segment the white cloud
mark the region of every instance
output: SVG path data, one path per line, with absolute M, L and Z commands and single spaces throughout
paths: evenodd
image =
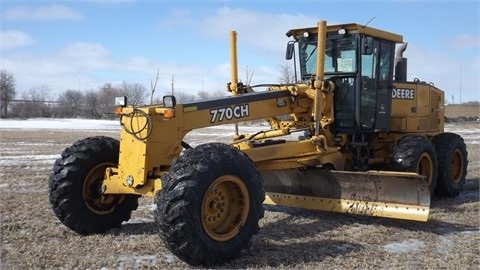
M 26 33 L 20 31 L 8 30 L 6 31 L 0 30 L 0 40 L 1 44 L 0 47 L 3 49 L 9 49 L 18 47 L 22 46 L 26 46 L 32 44 L 34 41 L 32 37 L 31 37 Z
M 53 97 L 68 89 L 78 89 L 82 90 L 96 89 L 106 83 L 118 84 L 123 81 L 140 83 L 149 89 L 151 80 L 155 79 L 157 69 L 161 70 L 156 95 L 161 95 L 171 90 L 171 76 L 175 74 L 175 90 L 195 94 L 202 88 L 202 75 L 216 74 L 215 67 L 192 63 L 160 62 L 144 57 L 136 57 L 124 58 L 113 55 L 104 45 L 96 43 L 78 42 L 66 44 L 63 48 L 48 54 L 36 55 L 31 53 L 13 54 L 4 55 L 2 62 L 2 67 L 13 74 L 16 80 L 16 87 L 19 95 L 34 87 L 42 85 L 48 86 Z M 221 76 L 211 75 L 203 77 L 205 90 L 223 89 L 227 81 Z
M 84 70 L 88 70 L 103 69 L 111 68 L 112 57 L 108 51 L 103 45 L 94 43 L 79 42 L 75 42 L 69 44 L 58 53 L 60 58 L 66 61 L 72 65 L 80 67 Z
M 138 82 L 149 88 L 151 80 L 155 79 L 157 68 L 160 72 L 156 95 L 160 95 L 171 90 L 171 76 L 175 75 L 175 90 L 194 94 L 203 88 L 207 90 L 223 90 L 230 79 L 230 63 L 225 59 L 217 62 L 209 61 L 198 63 L 192 62 L 162 62 L 140 52 L 136 57 L 122 57 L 111 53 L 108 47 L 102 44 L 85 42 L 73 42 L 56 51 L 39 56 L 26 53 L 22 55 L 4 54 L 3 67 L 15 75 L 19 92 L 40 85 L 48 85 L 53 91 L 60 92 L 70 89 L 95 89 L 107 82 L 116 84 L 124 80 L 130 82 Z M 248 49 L 251 57 L 263 58 L 261 62 L 252 65 L 253 60 L 239 54 L 239 78 L 245 77 L 245 63 L 254 71 L 252 84 L 267 83 L 276 83 L 280 74 L 279 65 L 283 64 L 285 45 L 288 39 L 285 34 L 289 29 L 302 27 L 315 26 L 318 18 L 300 14 L 276 14 L 237 8 L 226 7 L 210 11 L 207 15 L 187 8 L 176 9 L 156 25 L 162 30 L 173 30 L 184 27 L 196 33 L 197 44 L 201 47 L 202 37 L 227 44 L 228 31 L 235 29 L 238 33 L 239 50 Z M 404 55 L 409 58 L 409 79 L 416 77 L 433 83 L 447 92 L 446 97 L 450 97 L 454 92 L 457 97 L 460 81 L 459 76 L 460 62 L 463 67 L 463 89 L 478 90 L 478 58 L 468 62 L 458 60 L 452 53 L 452 49 L 439 51 L 428 50 L 412 42 Z M 478 44 L 478 37 L 463 35 L 451 40 L 451 44 L 458 46 L 469 44 Z M 38 11 L 27 7 L 27 12 L 34 18 L 39 19 Z M 463 101 L 477 99 L 479 94 L 469 97 L 464 92 Z M 22 43 L 18 41 L 17 44 L 29 44 L 26 37 Z M 222 53 L 228 54 L 226 45 Z
M 14 7 L 8 8 L 3 11 L 2 17 L 6 20 L 33 20 L 37 21 L 58 20 L 82 20 L 83 16 L 77 11 L 64 5 L 56 4 L 52 4 L 44 6 L 37 7 L 33 7 L 26 5 L 19 5 Z
M 210 39 L 227 40 L 229 31 L 235 30 L 237 33 L 239 46 L 246 47 L 250 49 L 263 54 L 274 55 L 283 54 L 287 40 L 285 34 L 289 29 L 308 26 L 315 26 L 318 18 L 302 14 L 288 14 L 284 13 L 278 14 L 261 12 L 242 8 L 237 8 L 223 7 L 218 9 L 206 16 L 197 18 L 198 13 L 192 11 L 184 8 L 173 10 L 170 15 L 159 22 L 160 27 L 168 27 L 172 29 L 179 26 L 188 26 L 194 30 L 199 35 Z
M 193 31 L 196 35 L 195 39 L 214 41 L 225 45 L 221 52 L 209 52 L 228 55 L 228 42 L 229 32 L 233 30 L 237 32 L 239 71 L 239 79 L 244 79 L 246 64 L 253 70 L 252 84 L 273 83 L 278 83 L 280 75 L 280 65 L 284 64 L 284 59 L 286 44 L 290 39 L 285 35 L 288 30 L 296 28 L 316 26 L 319 17 L 306 15 L 302 13 L 276 13 L 257 11 L 244 8 L 234 8 L 225 6 L 217 9 L 203 10 L 192 10 L 187 8 L 175 9 L 168 12 L 169 16 L 163 18 L 157 24 L 161 30 L 167 30 L 184 29 L 181 31 Z M 215 74 L 218 79 L 217 85 L 222 89 L 230 79 L 230 63 L 218 63 L 214 69 L 210 69 L 211 74 Z M 332 20 L 328 24 L 334 24 L 337 22 Z
M 459 102 L 462 95 L 462 102 L 479 100 L 480 96 L 478 76 L 479 72 L 479 61 L 478 56 L 465 59 L 459 56 L 461 52 L 457 52 L 443 48 L 439 51 L 425 48 L 416 44 L 410 44 L 404 55 L 408 60 L 408 79 L 411 80 L 418 78 L 422 81 L 433 84 L 445 92 L 445 99 L 450 102 L 452 94 L 455 98 L 455 102 Z
M 169 15 L 168 17 L 161 20 L 157 24 L 160 29 L 164 30 L 177 28 L 180 25 L 194 25 L 194 21 L 192 16 L 194 16 L 193 10 L 183 7 L 179 7 L 181 8 L 175 8 L 169 11 Z

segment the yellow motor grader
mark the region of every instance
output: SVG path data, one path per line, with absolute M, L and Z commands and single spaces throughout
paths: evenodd
M 126 98 L 119 98 L 116 113 L 120 118 L 121 129 L 120 140 L 101 136 L 85 138 L 66 148 L 56 161 L 49 179 L 49 196 L 55 215 L 69 228 L 83 235 L 105 232 L 127 220 L 138 205 L 138 197 L 144 195 L 156 198 L 155 220 L 161 237 L 172 253 L 191 265 L 209 265 L 220 264 L 239 255 L 241 250 L 249 247 L 252 236 L 259 231 L 259 221 L 264 215 L 263 203 L 318 210 L 421 221 L 428 219 L 431 194 L 456 196 L 464 185 L 468 164 L 466 145 L 459 135 L 444 132 L 444 93 L 433 85 L 418 80 L 407 82 L 406 61 L 402 54 L 406 48 L 402 36 L 358 24 L 328 25 L 321 20 L 316 27 L 289 30 L 286 35 L 293 39 L 287 43 L 286 58 L 290 59 L 295 71 L 295 83 L 283 84 L 243 85 L 238 79 L 236 44 L 236 32 L 231 31 L 231 82 L 227 84 L 230 97 L 177 104 L 174 96 L 164 96 L 162 104 L 134 107 L 126 105 Z M 210 142 L 192 148 L 185 137 L 190 131 L 206 127 L 252 121 L 264 118 L 270 126 L 250 134 L 241 134 L 237 124 L 231 144 Z M 395 44 L 401 44 L 396 53 Z

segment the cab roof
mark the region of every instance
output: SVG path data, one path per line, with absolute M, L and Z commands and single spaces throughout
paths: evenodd
M 371 27 L 365 26 L 355 23 L 347 23 L 349 24 L 328 25 L 326 29 L 327 33 L 330 32 L 337 32 L 342 28 L 346 30 L 347 32 L 352 34 L 356 33 L 363 34 L 367 36 L 377 37 L 378 38 L 397 43 L 403 43 L 403 36 Z M 317 27 L 311 27 L 307 28 L 291 29 L 285 34 L 289 37 L 293 36 L 295 38 L 304 34 L 304 32 L 313 33 L 317 33 Z

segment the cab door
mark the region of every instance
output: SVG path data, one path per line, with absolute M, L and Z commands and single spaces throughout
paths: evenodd
M 371 47 L 369 50 L 362 51 L 361 60 L 361 73 L 360 71 L 361 80 L 359 98 L 360 115 L 358 128 L 362 130 L 376 132 L 389 131 L 390 122 L 391 100 L 391 94 L 393 87 L 393 69 L 394 43 L 376 39 L 370 39 L 372 41 L 363 43 Z

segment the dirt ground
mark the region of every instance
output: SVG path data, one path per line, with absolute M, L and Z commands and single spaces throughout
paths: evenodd
M 266 207 L 265 217 L 261 222 L 261 232 L 253 238 L 253 245 L 242 257 L 218 267 L 241 269 L 456 269 L 478 269 L 480 248 L 479 191 L 480 161 L 479 123 L 449 124 L 448 129 L 465 137 L 469 153 L 469 167 L 466 186 L 460 196 L 453 198 L 433 198 L 429 222 L 424 223 L 355 216 L 276 207 Z M 114 130 L 84 132 L 76 130 L 16 130 L 0 129 L 0 212 L 1 238 L 0 269 L 157 269 L 190 268 L 166 249 L 156 232 L 153 216 L 154 203 L 152 198 L 141 198 L 138 210 L 133 213 L 130 221 L 123 224 L 121 228 L 112 230 L 103 235 L 81 236 L 68 229 L 57 220 L 48 201 L 48 177 L 54 161 L 64 148 L 77 139 L 97 135 L 104 135 L 118 138 L 118 132 Z M 208 136 L 208 132 L 198 133 Z

